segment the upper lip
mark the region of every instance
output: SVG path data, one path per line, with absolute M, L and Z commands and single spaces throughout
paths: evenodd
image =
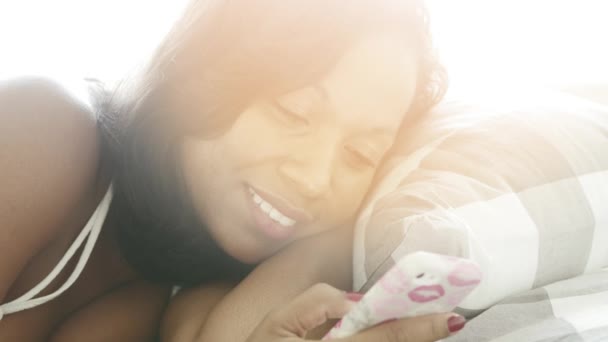
M 294 220 L 299 224 L 305 224 L 309 223 L 313 221 L 313 217 L 303 209 L 295 207 L 285 200 L 280 197 L 264 191 L 258 188 L 249 185 L 257 194 L 270 204 L 276 209 L 284 215 Z

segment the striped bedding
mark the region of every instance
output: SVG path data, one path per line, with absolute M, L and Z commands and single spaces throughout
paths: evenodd
M 424 121 L 404 132 L 392 156 L 380 172 L 381 177 L 357 221 L 354 252 L 354 289 L 365 291 L 402 256 L 420 250 L 469 258 L 478 261 L 485 275 L 482 283 L 457 309 L 467 317 L 474 318 L 464 334 L 455 341 L 592 341 L 608 329 L 608 253 L 608 108 L 560 93 L 535 93 L 533 97 L 510 94 L 502 102 L 494 99 L 485 103 L 446 102 Z
M 512 295 L 502 300 L 468 322 L 467 326 L 457 335 L 443 341 L 447 342 L 472 341 L 480 342 L 535 341 L 568 341 L 577 342 L 608 341 L 608 268 Z

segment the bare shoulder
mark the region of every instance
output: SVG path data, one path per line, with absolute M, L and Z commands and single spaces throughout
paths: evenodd
M 47 128 L 60 128 L 70 126 L 74 128 L 88 129 L 90 134 L 95 126 L 95 119 L 87 105 L 65 86 L 51 79 L 39 77 L 25 77 L 0 81 L 0 116 L 4 133 L 8 132 L 6 124 L 10 125 L 14 128 L 21 128 L 17 124 L 24 128 L 33 129 L 52 122 L 53 126 Z M 31 125 L 28 127 L 22 126 L 25 124 Z
M 3 203 L 28 204 L 25 209 L 37 199 L 53 199 L 47 204 L 60 205 L 70 198 L 82 193 L 86 185 L 90 185 L 94 178 L 99 158 L 97 129 L 95 117 L 84 103 L 80 102 L 58 83 L 51 80 L 38 78 L 26 78 L 0 83 L 0 161 L 0 169 L 4 171 L 0 176 Z M 0 210 L 0 221 L 4 222 L 2 214 L 9 214 Z M 13 208 L 11 215 L 21 208 Z M 36 212 L 38 216 L 44 212 Z
M 91 191 L 95 183 L 99 157 L 98 138 L 95 118 L 86 104 L 78 100 L 58 83 L 44 78 L 24 78 L 0 82 L 0 171 L 0 204 L 0 223 L 0 249 L 2 253 L 0 260 L 0 303 L 7 289 L 29 258 L 56 234 L 62 221 L 85 195 Z

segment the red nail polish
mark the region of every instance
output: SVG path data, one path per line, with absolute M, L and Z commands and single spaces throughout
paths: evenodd
M 363 296 L 363 294 L 355 292 L 350 292 L 346 294 L 346 298 L 351 301 L 355 302 L 359 302 Z
M 449 331 L 450 333 L 454 333 L 461 330 L 465 326 L 466 322 L 465 318 L 459 315 L 455 315 L 455 316 L 450 317 L 447 322 Z

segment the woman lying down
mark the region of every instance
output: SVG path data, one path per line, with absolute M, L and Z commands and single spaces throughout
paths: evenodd
M 161 341 L 299 341 L 320 338 L 359 296 L 351 293 L 351 223 L 373 179 L 376 168 L 393 143 L 400 124 L 421 115 L 441 98 L 444 88 L 442 71 L 432 55 L 425 8 L 418 0 L 389 0 L 223 1 L 201 0 L 192 2 L 182 18 L 161 45 L 143 73 L 112 92 L 98 92 L 96 111 L 81 103 L 55 83 L 40 79 L 17 79 L 0 84 L 0 189 L 0 341 L 151 341 L 160 334 Z M 433 341 L 449 335 L 455 314 L 444 313 L 390 322 L 365 331 L 342 341 Z M 172 287 L 183 287 L 172 299 Z

